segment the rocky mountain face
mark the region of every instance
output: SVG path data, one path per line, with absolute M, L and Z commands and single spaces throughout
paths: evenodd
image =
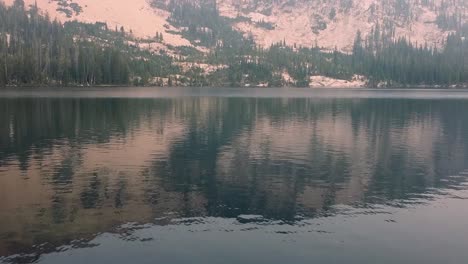
M 239 21 L 233 24 L 235 28 L 247 34 L 252 34 L 257 43 L 265 46 L 284 40 L 289 44 L 295 44 L 305 46 L 312 46 L 316 45 L 329 49 L 336 48 L 343 51 L 350 51 L 358 29 L 365 36 L 379 30 L 394 38 L 404 37 L 414 42 L 440 46 L 449 32 L 456 30 L 467 20 L 468 10 L 468 1 L 462 0 L 242 0 L 219 0 L 221 15 L 235 18 Z
M 177 32 L 176 28 L 170 26 L 166 19 L 171 15 L 167 11 L 152 7 L 151 3 L 146 0 L 101 0 L 97 1 L 93 0 L 24 0 L 26 6 L 31 6 L 36 4 L 43 13 L 47 13 L 52 19 L 57 19 L 62 22 L 77 20 L 77 21 L 89 23 L 102 22 L 106 23 L 111 29 L 117 28 L 118 29 L 122 28 L 127 31 L 131 31 L 135 37 L 148 39 L 154 37 L 157 32 L 164 33 L 165 39 L 165 43 L 169 45 L 179 46 L 190 45 L 190 43 L 178 34 L 168 33 L 165 31 Z M 5 1 L 7 5 L 12 5 L 15 0 L 0 0 Z
M 256 44 L 265 47 L 281 42 L 286 44 L 307 47 L 319 47 L 329 50 L 337 49 L 344 52 L 350 52 L 358 29 L 364 37 L 377 31 L 382 35 L 395 39 L 403 37 L 415 43 L 441 47 L 448 34 L 458 30 L 468 21 L 468 1 L 464 0 L 219 0 L 215 2 L 210 0 L 111 0 L 25 0 L 26 5 L 33 5 L 37 3 L 38 7 L 52 17 L 64 21 L 76 20 L 86 22 L 104 22 L 111 27 L 124 28 L 131 31 L 138 38 L 152 38 L 157 34 L 163 34 L 165 46 L 204 46 L 180 33 L 188 29 L 174 23 L 170 19 L 175 6 L 187 4 L 198 6 L 213 5 L 219 11 L 219 15 L 228 19 L 231 27 L 248 38 L 252 38 Z M 205 25 L 197 25 L 204 30 L 211 30 Z M 5 0 L 7 4 L 12 4 L 15 0 Z M 191 19 L 187 13 L 187 20 Z

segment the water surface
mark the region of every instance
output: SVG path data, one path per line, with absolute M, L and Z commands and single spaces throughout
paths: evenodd
M 265 89 L 177 89 L 168 91 L 163 89 L 86 88 L 82 90 L 30 89 L 0 91 L 0 259 L 2 263 L 439 263 L 464 263 L 468 261 L 468 118 L 468 91 L 414 90 L 360 90 L 354 93 L 349 90 Z

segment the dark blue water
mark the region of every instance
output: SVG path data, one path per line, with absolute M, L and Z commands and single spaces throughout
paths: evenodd
M 468 91 L 404 90 L 211 89 L 94 88 L 72 89 L 30 89 L 0 91 L 0 244 L 0 263 L 455 263 L 467 263 L 468 256 Z

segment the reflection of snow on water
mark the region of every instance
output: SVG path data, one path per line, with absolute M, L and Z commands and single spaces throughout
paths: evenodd
M 10 142 L 12 142 L 14 140 L 14 136 L 15 132 L 13 122 L 13 117 L 10 117 L 9 128 L 9 134 Z
M 11 34 L 8 34 L 7 32 L 6 37 L 7 47 L 10 47 L 11 38 Z

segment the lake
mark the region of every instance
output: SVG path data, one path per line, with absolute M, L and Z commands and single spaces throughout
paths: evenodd
M 0 90 L 0 263 L 320 263 L 467 263 L 468 257 L 468 90 L 392 90 L 286 89 L 140 88 L 24 88 Z

